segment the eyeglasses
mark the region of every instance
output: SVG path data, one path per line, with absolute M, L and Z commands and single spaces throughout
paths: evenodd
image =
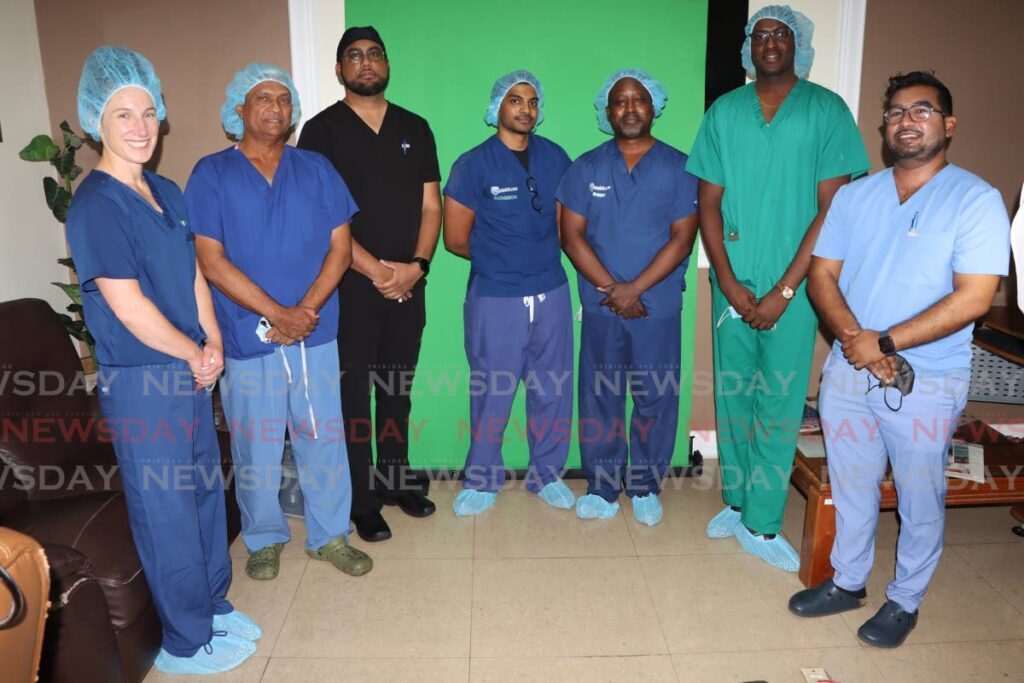
M 919 123 L 929 120 L 933 113 L 937 113 L 944 117 L 947 114 L 929 104 L 914 104 L 908 107 L 892 106 L 883 113 L 883 119 L 886 124 L 891 125 L 899 123 L 902 120 L 905 113 L 909 114 L 910 120 Z
M 365 51 L 355 48 L 349 50 L 344 53 L 344 60 L 352 64 L 361 64 L 366 59 L 373 63 L 380 62 L 386 60 L 386 53 L 380 48 L 374 47 Z
M 781 42 L 786 40 L 791 37 L 792 33 L 790 29 L 784 27 L 771 31 L 755 31 L 748 35 L 754 43 L 763 44 L 768 43 L 769 39 L 774 38 L 775 42 Z
M 534 210 L 540 214 L 543 210 L 543 206 L 538 193 L 537 182 L 531 174 L 526 181 L 527 190 L 531 193 L 531 205 Z

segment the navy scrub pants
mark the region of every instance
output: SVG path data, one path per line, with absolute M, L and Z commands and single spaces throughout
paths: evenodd
M 613 503 L 624 488 L 629 497 L 658 493 L 673 454 L 678 422 L 681 341 L 680 313 L 664 318 L 626 320 L 618 316 L 585 313 L 583 315 L 579 375 L 579 434 L 582 468 L 588 483 L 588 492 Z M 624 423 L 627 393 L 633 397 L 633 410 L 628 426 Z
M 112 436 L 123 483 L 132 534 L 163 629 L 163 648 L 171 655 L 187 658 L 212 639 L 212 615 L 230 613 L 233 609 L 225 597 L 231 581 L 232 568 L 227 545 L 225 503 L 220 452 L 213 421 L 211 393 L 195 389 L 188 363 L 180 361 L 164 365 L 101 368 L 98 383 L 100 403 Z

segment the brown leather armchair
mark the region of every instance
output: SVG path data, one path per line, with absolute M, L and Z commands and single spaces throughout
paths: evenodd
M 36 681 L 48 604 L 49 582 L 49 569 L 45 555 L 36 541 L 11 529 L 0 527 L 0 660 L 3 664 L 3 680 L 13 683 L 29 683 Z
M 50 611 L 46 627 L 40 669 L 41 680 L 54 683 L 71 682 L 133 683 L 143 680 L 160 648 L 161 626 L 132 539 L 114 451 L 99 424 L 101 414 L 97 399 L 86 390 L 81 362 L 59 318 L 46 302 L 34 298 L 0 303 L 0 523 L 35 538 L 43 547 L 51 567 Z M 236 538 L 241 524 L 232 486 L 227 494 L 229 540 Z M 220 432 L 226 477 L 230 470 L 230 451 L 227 434 Z

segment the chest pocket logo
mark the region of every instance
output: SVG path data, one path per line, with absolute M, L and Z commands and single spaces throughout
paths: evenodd
M 612 189 L 611 185 L 605 186 L 599 185 L 593 182 L 589 183 L 589 190 L 593 197 L 602 198 L 606 196 L 608 190 Z
M 490 194 L 495 201 L 505 201 L 514 200 L 518 198 L 517 194 L 519 187 L 500 187 L 496 185 L 490 187 Z

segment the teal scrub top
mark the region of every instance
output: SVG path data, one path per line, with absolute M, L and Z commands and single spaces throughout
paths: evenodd
M 753 82 L 721 96 L 706 113 L 691 151 L 686 170 L 699 178 L 724 188 L 722 207 L 726 251 L 737 279 L 760 297 L 772 289 L 789 266 L 818 209 L 817 185 L 820 181 L 847 175 L 857 177 L 866 172 L 870 165 L 857 126 L 844 101 L 832 91 L 802 79 L 793 88 L 769 125 L 765 121 Z

